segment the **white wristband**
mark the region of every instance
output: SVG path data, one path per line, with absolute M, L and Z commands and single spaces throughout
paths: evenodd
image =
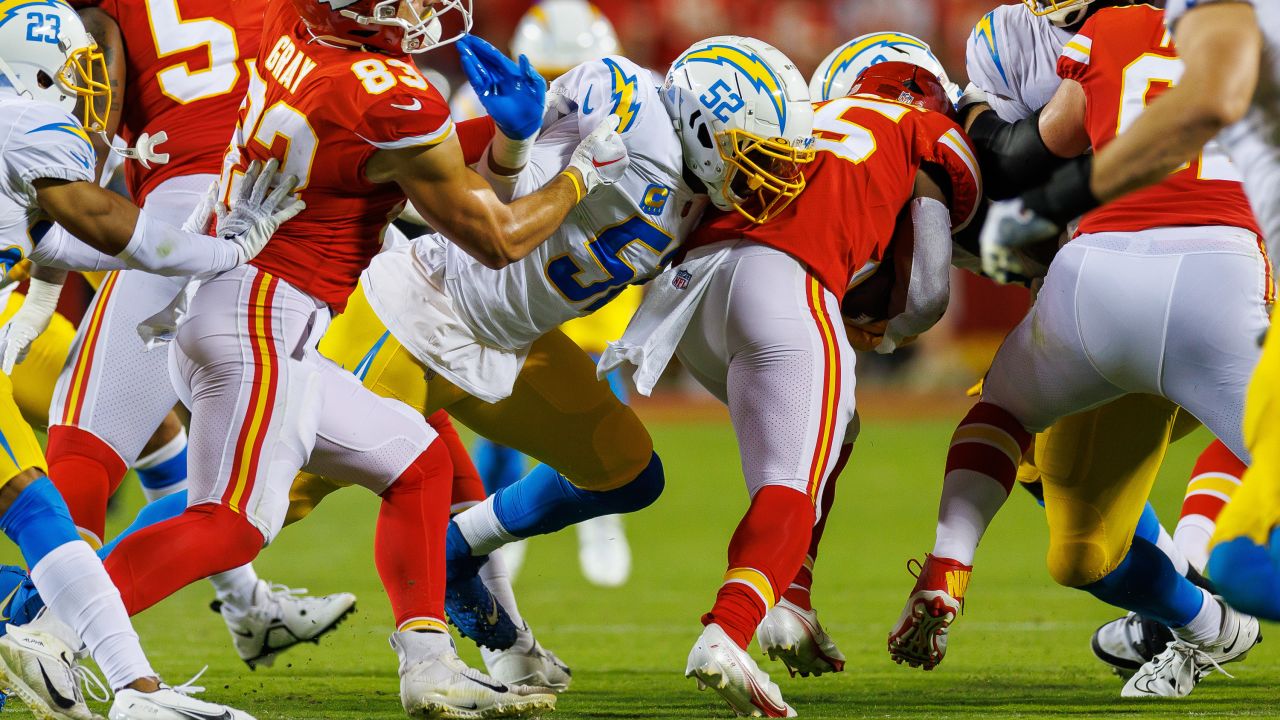
M 498 167 L 509 170 L 518 171 L 526 165 L 533 146 L 538 136 L 538 132 L 525 140 L 515 140 L 507 137 L 498 131 L 491 141 L 489 149 L 491 161 Z

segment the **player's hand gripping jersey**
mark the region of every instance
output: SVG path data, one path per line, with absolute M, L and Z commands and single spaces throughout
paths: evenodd
M 299 195 L 307 204 L 307 211 L 280 228 L 266 248 L 252 261 L 255 266 L 294 285 L 340 312 L 369 260 L 380 250 L 384 228 L 400 211 L 406 198 L 396 183 L 375 184 L 365 177 L 365 165 L 378 150 L 428 146 L 445 140 L 455 131 L 446 102 L 408 59 L 316 43 L 289 0 L 269 0 L 256 67 L 251 69 L 247 95 L 241 107 L 232 147 L 228 149 L 223 168 L 223 187 L 234 186 L 249 161 L 283 157 L 281 173 L 300 178 Z
M 988 94 L 987 101 L 1002 120 L 1012 122 L 1025 118 L 1046 105 L 1057 89 L 1061 81 L 1054 69 L 1063 46 L 1072 37 L 1072 33 L 1056 26 L 1046 17 L 1033 15 L 1021 4 L 1005 4 L 997 7 L 982 17 L 969 36 L 966 54 L 967 72 L 970 80 Z
M 595 312 L 631 284 L 644 282 L 661 272 L 700 213 L 702 204 L 682 179 L 683 158 L 681 145 L 649 72 L 626 58 L 613 56 L 581 65 L 557 79 L 549 92 L 549 108 L 528 164 L 520 174 L 513 194 L 518 197 L 535 191 L 565 169 L 576 146 L 609 115 L 620 117 L 619 131 L 630 153 L 631 164 L 621 181 L 592 193 L 571 211 L 564 223 L 530 255 L 499 270 L 488 268 L 438 235 L 425 236 L 376 258 L 365 276 L 364 288 L 373 308 L 391 331 L 414 355 L 472 394 L 491 401 L 508 395 L 524 352 L 533 341 L 568 320 Z M 432 299 L 443 299 L 445 317 L 429 316 L 432 300 L 417 298 L 425 289 Z
M 1087 98 L 1086 127 L 1095 152 L 1103 148 L 1128 127 L 1158 95 L 1176 83 L 1184 70 L 1159 10 L 1147 4 L 1103 9 L 1093 16 L 1064 48 L 1057 67 L 1061 77 L 1081 83 Z M 1240 173 L 1218 143 L 1211 140 L 1197 158 L 1159 184 L 1125 196 L 1085 215 L 1078 226 L 1081 234 L 1115 231 L 1138 231 L 1153 228 L 1189 226 L 1233 226 L 1261 234 L 1242 187 Z
M 856 95 L 817 104 L 815 114 L 816 160 L 803 168 L 808 184 L 801 196 L 775 220 L 763 225 L 746 224 L 737 214 L 725 213 L 708 220 L 685 242 L 688 249 L 726 240 L 744 239 L 780 250 L 800 260 L 828 290 L 841 297 L 858 270 L 868 263 L 883 261 L 900 211 L 911 197 L 918 170 L 927 162 L 944 168 L 951 183 L 950 211 L 953 232 L 959 231 L 972 219 L 982 192 L 976 157 L 968 139 L 955 123 L 939 113 L 869 95 Z
M 249 65 L 258 54 L 265 0 L 77 0 L 75 6 L 97 6 L 114 19 L 120 30 L 125 50 L 127 98 L 118 132 L 131 147 L 144 132 L 152 137 L 163 130 L 168 138 L 158 149 L 171 157 L 168 163 L 147 167 L 137 162 L 125 163 L 126 184 L 135 203 L 141 206 L 152 189 L 173 176 L 218 173 L 250 75 Z

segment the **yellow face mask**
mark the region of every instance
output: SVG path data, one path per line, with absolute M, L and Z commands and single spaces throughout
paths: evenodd
M 1085 4 L 1086 0 L 1021 0 L 1035 16 L 1043 16 L 1083 4 Z
M 112 94 L 104 55 L 97 44 L 73 50 L 55 81 L 64 91 L 78 95 L 82 104 L 82 119 L 84 127 L 90 132 L 105 132 L 107 125 L 107 119 L 111 108 Z
M 741 215 L 756 224 L 762 224 L 777 216 L 804 190 L 806 183 L 801 166 L 812 161 L 817 153 L 811 148 L 796 148 L 779 139 L 767 139 L 742 130 L 733 129 L 721 133 L 718 138 L 718 148 L 721 156 L 731 168 L 727 175 L 722 190 L 725 200 Z

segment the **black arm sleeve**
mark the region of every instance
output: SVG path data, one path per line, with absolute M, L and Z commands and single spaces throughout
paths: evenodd
M 1040 134 L 1038 124 L 1041 110 L 1015 123 L 1004 122 L 993 110 L 980 114 L 974 121 L 968 132 L 977 149 L 986 195 L 993 200 L 1007 199 L 1016 196 L 1028 187 L 1041 184 L 1047 180 L 1052 172 L 1068 160 L 1053 154 L 1045 145 Z

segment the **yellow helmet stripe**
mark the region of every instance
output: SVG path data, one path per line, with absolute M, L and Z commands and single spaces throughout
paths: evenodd
M 911 45 L 931 52 L 926 44 L 913 36 L 899 33 L 888 32 L 875 34 L 852 41 L 843 48 L 833 61 L 824 81 L 823 96 L 829 99 L 831 87 L 837 75 L 851 65 L 856 57 L 866 50 L 879 45 L 890 46 L 900 44 Z

